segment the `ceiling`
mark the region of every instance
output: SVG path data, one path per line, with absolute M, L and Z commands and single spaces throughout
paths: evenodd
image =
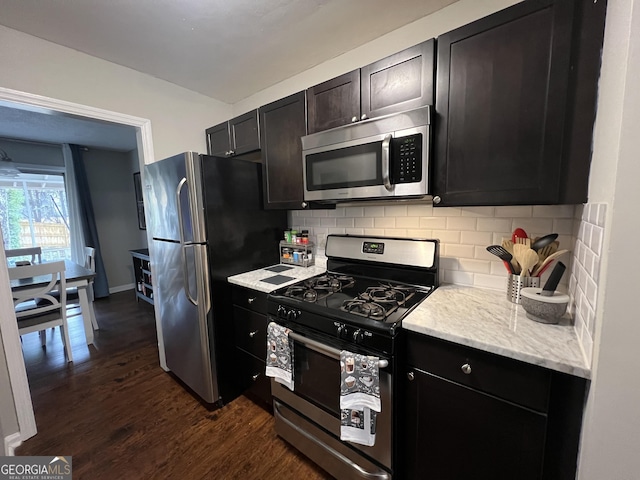
M 0 0 L 0 24 L 162 79 L 227 103 L 232 104 L 281 81 L 364 44 L 382 35 L 441 9 L 457 0 L 248 0 L 47 0 Z

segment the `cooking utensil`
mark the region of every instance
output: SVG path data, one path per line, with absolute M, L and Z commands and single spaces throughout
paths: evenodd
M 544 247 L 545 247 L 552 243 L 558 237 L 558 233 L 553 233 L 537 238 L 532 244 L 531 242 L 530 248 L 536 251 L 538 251 Z
M 554 253 L 558 250 L 559 246 L 559 242 L 557 240 L 552 242 L 548 245 L 538 250 L 539 262 L 541 263 L 550 255 Z
M 562 262 L 558 262 L 555 267 L 544 286 L 539 295 L 546 296 L 552 296 L 554 293 L 566 269 L 566 267 Z
M 557 251 L 545 258 L 543 262 L 537 264 L 532 272 L 532 276 L 538 276 L 545 266 L 549 263 L 563 254 L 568 252 L 568 250 L 564 249 Z
M 541 268 L 536 272 L 534 276 L 541 277 L 544 272 L 553 264 L 553 260 L 549 262 L 545 264 L 545 266 Z M 535 272 L 535 269 L 534 270 Z
M 521 228 L 516 228 L 512 234 L 512 240 L 514 244 L 519 243 L 517 238 L 528 238 L 528 236 L 526 232 Z
M 515 273 L 515 268 L 511 263 L 513 256 L 505 249 L 499 245 L 491 245 L 485 248 L 487 251 L 495 255 L 503 261 L 507 267 L 510 273 Z
M 522 270 L 521 271 L 520 276 L 529 276 L 531 270 L 535 267 L 538 262 L 538 256 L 536 252 L 529 248 L 525 245 L 521 245 L 528 248 L 522 252 L 518 261 L 520 264 Z
M 510 239 L 503 238 L 502 241 L 502 247 L 506 249 L 509 253 L 513 255 L 513 248 L 514 242 Z

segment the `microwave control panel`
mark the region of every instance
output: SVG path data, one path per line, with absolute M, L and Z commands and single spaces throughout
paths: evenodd
M 393 177 L 392 182 L 395 184 L 420 182 L 422 179 L 422 133 L 392 139 L 393 152 L 392 154 L 393 162 Z

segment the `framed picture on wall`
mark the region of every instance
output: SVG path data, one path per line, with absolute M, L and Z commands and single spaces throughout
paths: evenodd
M 138 172 L 133 174 L 134 180 L 134 187 L 136 199 L 138 220 L 138 227 L 142 230 L 146 230 L 146 227 L 144 211 L 144 202 L 142 192 L 140 172 Z

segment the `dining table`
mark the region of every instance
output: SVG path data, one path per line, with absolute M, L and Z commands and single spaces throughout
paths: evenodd
M 95 276 L 95 272 L 85 267 L 65 258 L 65 279 L 67 288 L 77 288 L 87 345 L 93 344 L 94 338 L 93 324 L 95 324 L 95 314 L 93 306 L 93 301 L 89 300 L 88 288 L 91 280 Z M 20 279 L 13 279 L 10 284 L 13 291 L 40 287 L 48 283 L 51 279 L 51 275 L 43 275 Z M 9 262 L 9 267 L 16 267 Z

